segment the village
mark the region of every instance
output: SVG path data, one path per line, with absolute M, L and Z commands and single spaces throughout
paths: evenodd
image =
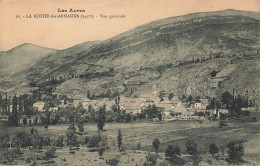
M 124 121 L 125 117 L 128 116 L 127 122 L 135 121 L 140 115 L 145 114 L 143 118 L 147 116 L 147 110 L 152 106 L 156 107 L 156 114 L 148 118 L 155 122 L 163 120 L 165 121 L 174 120 L 215 120 L 219 119 L 224 120 L 228 118 L 229 111 L 224 104 L 217 107 L 216 104 L 220 104 L 219 99 L 211 98 L 201 98 L 198 96 L 194 97 L 190 95 L 186 97 L 185 95 L 174 95 L 172 92 L 167 94 L 163 91 L 158 91 L 156 85 L 153 86 L 149 93 L 139 95 L 132 97 L 122 95 L 118 95 L 114 98 L 106 98 L 90 99 L 86 97 L 76 96 L 72 99 L 65 96 L 54 96 L 54 99 L 50 98 L 40 101 L 31 102 L 31 107 L 25 107 L 25 101 L 21 102 L 21 104 L 16 104 L 17 120 L 17 125 L 42 125 L 46 124 L 47 115 L 49 116 L 48 125 L 53 124 L 69 123 L 72 122 L 70 117 L 64 112 L 69 111 L 69 114 L 74 117 L 74 120 L 84 119 L 84 122 L 96 122 L 97 111 L 102 107 L 105 106 L 106 114 L 106 121 L 108 122 L 119 121 L 117 122 Z M 14 116 L 13 107 L 14 103 L 10 99 L 2 99 L 1 115 L 0 119 L 2 125 L 7 124 L 8 120 L 10 121 L 10 116 Z M 258 110 L 258 106 L 252 104 L 249 106 L 245 106 L 240 110 L 247 113 L 244 114 L 250 114 L 250 112 Z M 187 87 L 187 93 L 190 94 L 191 88 Z M 122 111 L 121 116 L 121 121 L 118 117 L 120 113 L 117 111 Z M 92 110 L 94 110 L 94 115 L 89 115 Z M 27 108 L 32 110 L 28 113 L 25 109 Z M 8 106 L 4 103 L 8 103 L 11 105 Z M 84 112 L 79 113 L 81 109 Z M 91 116 L 95 118 L 90 119 Z M 50 96 L 49 94 L 44 96 Z M 162 116 L 159 118 L 159 114 Z M 49 115 L 46 114 L 47 111 Z

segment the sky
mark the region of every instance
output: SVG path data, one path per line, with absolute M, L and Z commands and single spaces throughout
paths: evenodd
M 159 19 L 192 13 L 200 12 L 215 11 L 229 9 L 252 11 L 260 11 L 260 0 L 0 0 L 0 51 L 6 51 L 19 45 L 25 43 L 30 43 L 45 47 L 59 49 L 64 49 L 84 42 L 98 40 L 105 40 L 141 25 Z M 70 14 L 89 15 L 93 13 L 94 19 L 68 18 L 25 18 L 30 16 L 34 17 L 34 14 L 50 14 L 48 15 Z M 58 12 L 58 8 L 65 10 L 75 9 L 86 11 L 81 13 L 64 13 Z M 116 18 L 112 19 L 99 17 L 101 14 L 106 15 L 124 15 L 126 18 Z M 16 18 L 19 14 L 21 18 Z

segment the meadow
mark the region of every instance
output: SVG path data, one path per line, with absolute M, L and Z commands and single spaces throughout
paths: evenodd
M 201 123 L 195 120 L 180 120 L 164 121 L 155 124 L 147 120 L 138 121 L 130 123 L 105 123 L 104 131 L 99 134 L 107 137 L 107 141 L 110 148 L 105 151 L 102 160 L 97 152 L 91 152 L 89 148 L 83 145 L 72 153 L 71 152 L 68 147 L 57 149 L 54 160 L 53 165 L 106 165 L 106 161 L 117 156 L 118 156 L 120 163 L 119 165 L 142 165 L 146 161 L 145 157 L 148 152 L 153 153 L 156 153 L 152 145 L 153 138 L 158 138 L 160 141 L 158 163 L 163 162 L 165 157 L 164 152 L 168 145 L 178 145 L 181 151 L 182 157 L 186 158 L 186 165 L 190 165 L 192 164 L 191 160 L 186 152 L 185 142 L 189 139 L 194 140 L 198 145 L 198 149 L 202 156 L 201 165 L 209 165 L 209 159 L 216 165 L 226 165 L 225 158 L 227 155 L 227 150 L 226 145 L 231 141 L 242 142 L 245 148 L 244 165 L 256 165 L 260 163 L 259 158 L 259 141 L 260 122 L 243 122 L 238 120 L 228 121 L 226 126 L 219 128 L 218 126 L 219 122 L 205 120 Z M 65 135 L 68 125 L 62 125 L 49 126 L 48 130 L 41 126 L 36 126 L 42 135 L 48 135 L 52 138 L 57 137 L 61 135 Z M 85 134 L 79 136 L 79 140 L 83 140 L 87 136 L 93 135 L 97 133 L 97 127 L 95 123 L 85 124 L 84 129 Z M 220 160 L 216 161 L 208 154 L 210 143 L 214 143 L 220 148 Z M 25 127 L 5 128 L 1 128 L 0 131 L 11 134 L 17 131 L 26 130 L 28 133 L 32 127 L 26 126 Z M 20 160 L 16 160 L 13 164 L 26 164 L 23 159 L 29 156 L 35 155 L 35 152 L 31 150 L 23 149 L 23 155 Z M 126 151 L 118 152 L 117 143 L 117 134 L 119 129 L 121 130 L 123 137 L 123 145 Z M 42 165 L 47 164 L 45 161 L 39 160 L 35 162 Z M 139 151 L 136 147 L 139 142 L 141 145 Z

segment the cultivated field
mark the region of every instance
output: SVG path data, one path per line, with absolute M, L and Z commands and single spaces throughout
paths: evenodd
M 56 157 L 52 160 L 55 162 L 50 165 L 106 165 L 106 160 L 119 156 L 120 164 L 118 165 L 143 165 L 144 161 L 146 161 L 145 157 L 148 152 L 155 153 L 152 143 L 154 138 L 158 138 L 161 143 L 159 149 L 159 158 L 157 163 L 164 161 L 164 152 L 168 145 L 177 145 L 181 148 L 182 157 L 186 158 L 186 165 L 190 165 L 193 163 L 186 152 L 185 143 L 188 139 L 192 139 L 197 142 L 199 151 L 202 153 L 202 160 L 201 165 L 209 165 L 209 159 L 215 165 L 225 165 L 227 164 L 224 158 L 227 157 L 226 148 L 227 142 L 234 141 L 242 142 L 245 147 L 245 153 L 244 157 L 245 161 L 244 165 L 259 165 L 259 151 L 260 139 L 259 141 L 260 122 L 249 122 L 243 123 L 237 120 L 227 122 L 227 126 L 218 129 L 218 121 L 204 121 L 200 123 L 197 121 L 176 121 L 164 121 L 161 123 L 157 124 L 147 121 L 138 121 L 131 123 L 106 123 L 104 130 L 100 135 L 108 137 L 108 144 L 111 148 L 105 151 L 103 155 L 104 159 L 99 158 L 98 152 L 89 152 L 90 149 L 82 145 L 79 150 L 75 150 L 75 153 L 69 153 L 69 148 L 65 147 L 56 151 Z M 49 135 L 52 137 L 56 137 L 59 135 L 65 135 L 68 125 L 58 125 L 56 126 L 49 126 L 48 130 L 41 126 L 37 126 L 40 133 L 44 135 Z M 220 160 L 217 161 L 208 154 L 209 144 L 214 143 L 220 148 Z M 86 135 L 82 136 L 79 136 L 80 140 L 84 140 L 85 136 L 88 135 L 94 135 L 97 131 L 96 124 L 86 124 L 85 129 Z M 123 136 L 123 145 L 127 150 L 123 152 L 118 152 L 117 145 L 117 135 L 118 129 L 121 129 Z M 24 130 L 29 131 L 31 127 L 16 127 L 18 128 L 6 129 L 2 128 L 0 132 L 6 132 L 11 134 L 13 131 Z M 36 152 L 24 149 L 23 157 L 35 155 Z M 19 160 L 14 164 L 26 164 L 24 160 Z M 43 164 L 47 162 L 38 159 L 37 164 Z M 141 148 L 137 151 L 137 144 L 141 142 Z

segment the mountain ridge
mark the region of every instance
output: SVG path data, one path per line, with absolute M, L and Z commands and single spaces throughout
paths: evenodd
M 43 62 L 30 68 L 30 72 L 26 73 L 27 84 L 33 82 L 38 86 L 42 86 L 51 78 L 65 77 L 67 79 L 58 85 L 53 86 L 54 93 L 62 95 L 64 94 L 72 96 L 81 95 L 83 98 L 88 91 L 99 95 L 106 92 L 107 89 L 114 91 L 118 90 L 125 95 L 134 96 L 149 91 L 154 84 L 158 87 L 158 91 L 164 90 L 168 93 L 171 91 L 178 95 L 183 94 L 189 94 L 205 96 L 209 95 L 207 91 L 211 91 L 210 95 L 217 93 L 218 89 L 231 89 L 231 85 L 236 86 L 235 82 L 239 80 L 237 86 L 237 91 L 243 92 L 247 89 L 251 90 L 256 89 L 260 81 L 255 78 L 255 74 L 260 74 L 257 64 L 259 61 L 259 19 L 260 14 L 255 12 L 248 12 L 240 11 L 227 10 L 207 13 L 195 13 L 183 16 L 173 17 L 154 21 L 120 34 L 104 41 L 100 41 L 78 51 L 72 51 L 73 56 L 63 56 L 70 60 L 63 64 L 64 60 L 60 58 L 59 62 L 55 63 L 56 67 L 52 69 L 50 61 Z M 257 84 L 247 83 L 248 87 L 244 86 L 245 81 L 239 78 L 239 65 L 242 65 L 244 71 L 249 71 L 242 78 L 250 77 Z M 219 81 L 215 78 L 211 78 L 210 74 L 214 69 L 223 74 L 223 79 Z M 37 66 L 49 66 L 47 71 Z M 247 68 L 246 64 L 254 67 L 252 68 Z

